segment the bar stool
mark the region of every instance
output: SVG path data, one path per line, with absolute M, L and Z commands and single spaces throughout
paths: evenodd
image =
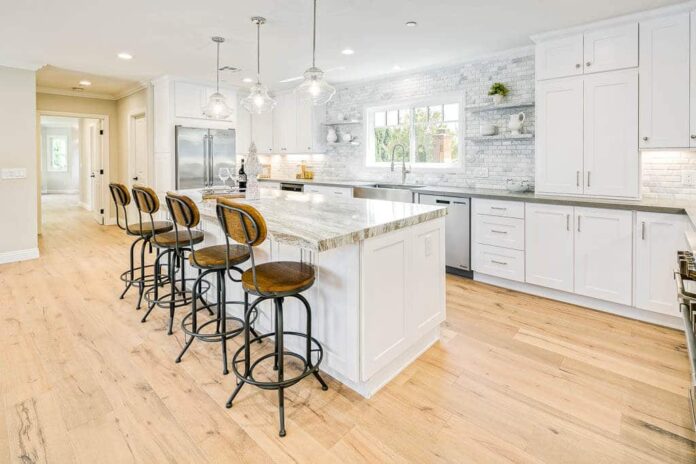
M 118 299 L 123 299 L 130 288 L 136 284 L 138 288 L 138 301 L 136 309 L 140 309 L 141 303 L 145 289 L 154 285 L 155 272 L 160 273 L 161 269 L 155 269 L 155 264 L 145 265 L 145 252 L 147 247 L 152 253 L 152 247 L 150 241 L 154 231 L 159 234 L 170 231 L 174 228 L 169 222 L 159 221 L 143 224 L 141 220 L 136 224 L 128 224 L 127 206 L 131 203 L 131 197 L 125 185 L 118 183 L 110 183 L 109 188 L 116 210 L 116 222 L 118 227 L 125 231 L 130 236 L 138 237 L 132 244 L 130 248 L 130 269 L 121 274 L 120 279 L 125 283 L 125 288 Z M 135 267 L 135 247 L 140 242 L 140 264 Z M 146 269 L 153 269 L 152 273 L 146 273 Z M 119 216 L 123 216 L 123 225 Z
M 241 318 L 226 315 L 226 308 L 228 304 L 235 304 L 244 305 L 244 301 L 226 301 L 226 276 L 236 282 L 241 282 L 240 278 L 234 278 L 229 272 L 233 270 L 241 276 L 243 271 L 236 266 L 243 263 L 249 259 L 249 253 L 246 246 L 238 245 L 217 245 L 196 249 L 192 240 L 188 245 L 190 251 L 188 259 L 190 265 L 200 272 L 192 287 L 192 311 L 184 317 L 181 324 L 182 329 L 189 338 L 176 360 L 178 364 L 195 339 L 207 342 L 221 342 L 223 365 L 223 374 L 228 375 L 227 348 L 227 340 L 242 333 L 243 322 Z M 166 196 L 167 204 L 175 223 L 175 231 L 179 232 L 182 227 L 188 236 L 192 236 L 192 227 L 196 227 L 200 220 L 200 214 L 196 205 L 189 197 L 170 192 Z M 217 297 L 214 303 L 207 302 L 199 308 L 197 304 L 199 289 L 207 275 L 216 274 Z M 211 306 L 217 306 L 216 317 L 199 325 L 198 312 L 204 308 L 210 310 Z M 237 322 L 238 326 L 228 330 L 227 325 L 229 321 Z M 214 329 L 208 330 L 214 325 Z
M 203 232 L 198 230 L 186 231 L 179 231 L 173 226 L 174 230 L 162 233 L 153 232 L 150 243 L 158 250 L 158 255 L 155 261 L 155 267 L 160 266 L 163 258 L 167 257 L 169 292 L 161 296 L 159 290 L 161 283 L 159 276 L 156 272 L 154 286 L 145 292 L 144 298 L 148 303 L 148 309 L 141 322 L 146 322 L 148 317 L 155 307 L 169 308 L 168 336 L 173 334 L 173 321 L 176 308 L 189 305 L 192 301 L 192 292 L 187 290 L 187 283 L 196 279 L 186 278 L 184 261 L 186 257 L 184 253 L 189 252 L 192 244 L 202 243 L 204 236 Z M 151 224 L 155 224 L 154 215 L 160 210 L 160 203 L 155 191 L 145 185 L 133 185 L 133 194 L 141 222 L 143 215 L 147 215 Z M 207 286 L 198 294 L 202 301 L 202 296 L 211 286 L 206 282 L 202 283 Z M 179 276 L 177 279 L 177 271 L 179 271 Z
M 319 366 L 323 358 L 323 347 L 311 334 L 311 308 L 308 302 L 300 293 L 313 286 L 315 278 L 314 268 L 310 265 L 302 262 L 271 262 L 260 264 L 255 263 L 253 247 L 258 246 L 265 241 L 267 234 L 266 222 L 260 212 L 251 205 L 238 203 L 227 199 L 218 199 L 217 214 L 228 244 L 230 238 L 239 243 L 245 243 L 248 247 L 251 265 L 242 275 L 242 285 L 245 292 L 244 337 L 244 345 L 233 355 L 232 368 L 237 378 L 237 384 L 226 404 L 226 408 L 231 408 L 235 397 L 246 383 L 268 390 L 278 390 L 279 400 L 279 436 L 286 436 L 285 424 L 284 389 L 296 384 L 307 376 L 312 375 L 318 380 L 323 390 L 329 389 L 319 373 Z M 252 313 L 258 310 L 259 304 L 267 300 L 273 300 L 275 311 L 275 331 L 250 338 L 250 318 Z M 295 298 L 301 302 L 306 311 L 306 333 L 285 331 L 283 327 L 283 303 L 285 298 Z M 254 376 L 254 370 L 260 363 L 269 358 L 275 359 L 273 368 L 277 373 L 277 381 L 258 381 Z M 273 352 L 260 356 L 252 362 L 251 355 L 251 343 L 265 339 L 274 337 L 274 347 Z M 304 356 L 285 349 L 284 340 L 286 336 L 300 337 L 306 341 Z M 290 378 L 285 378 L 285 359 L 286 355 L 299 361 L 303 372 Z M 258 297 L 249 306 L 248 302 L 248 294 Z M 244 363 L 244 369 L 240 373 L 237 364 Z M 317 361 L 312 361 L 312 353 L 317 353 Z

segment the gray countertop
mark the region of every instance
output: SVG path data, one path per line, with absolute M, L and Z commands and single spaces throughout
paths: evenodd
M 447 212 L 446 208 L 426 205 L 350 198 L 328 198 L 324 195 L 261 189 L 261 198 L 257 200 L 235 199 L 235 201 L 251 204 L 259 210 L 266 220 L 270 238 L 277 242 L 320 252 L 359 242 L 359 241 L 445 216 Z M 202 216 L 215 217 L 215 200 L 203 201 L 200 191 L 185 190 L 181 192 L 197 202 Z

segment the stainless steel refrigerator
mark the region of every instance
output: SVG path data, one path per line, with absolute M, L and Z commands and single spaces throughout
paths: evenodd
M 175 126 L 176 146 L 176 171 L 175 176 L 177 189 L 199 189 L 223 184 L 219 177 L 219 168 L 229 168 L 231 176 L 236 177 L 235 162 L 235 129 L 221 130 Z

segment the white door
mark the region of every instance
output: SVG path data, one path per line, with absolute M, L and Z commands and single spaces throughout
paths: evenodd
M 273 142 L 274 152 L 283 154 L 296 152 L 296 147 L 297 139 L 296 134 L 297 130 L 296 109 L 296 98 L 293 93 L 278 95 L 278 103 L 273 113 Z
M 537 83 L 536 96 L 537 100 L 536 115 L 536 188 L 537 192 L 576 194 L 583 192 L 583 82 L 582 77 L 569 78 Z
M 90 156 L 90 198 L 91 202 L 90 207 L 94 220 L 99 224 L 104 225 L 104 214 L 103 210 L 104 206 L 102 193 L 103 187 L 103 162 L 102 155 L 103 151 L 102 142 L 103 136 L 101 135 L 102 127 L 102 120 L 95 120 L 89 123 L 89 140 L 88 140 Z
M 251 123 L 252 129 L 252 139 L 255 143 L 259 153 L 273 153 L 273 114 L 276 110 L 252 115 Z
M 145 114 L 132 118 L 132 133 L 131 148 L 132 152 L 131 161 L 131 175 L 130 184 L 137 183 L 148 183 L 148 178 L 147 174 L 148 152 L 147 121 Z
M 526 203 L 525 233 L 526 241 L 526 282 L 568 292 L 573 292 L 574 286 L 574 209 L 570 206 L 538 204 Z
M 689 97 L 690 37 L 689 12 L 667 17 L 663 17 L 641 22 L 640 47 L 640 148 L 671 148 L 686 147 L 690 146 L 689 129 Z
M 536 79 L 541 80 L 568 76 L 579 75 L 583 73 L 583 36 L 580 34 L 574 36 L 542 42 L 536 45 Z
M 690 30 L 691 34 L 690 39 L 690 51 L 691 55 L 690 66 L 690 147 L 696 147 L 696 11 L 691 13 L 691 22 L 692 26 Z
M 585 76 L 584 81 L 585 104 L 584 109 L 584 193 L 601 196 L 628 197 L 639 197 L 639 187 L 638 114 L 638 77 L 637 70 L 633 69 Z
M 675 266 L 677 251 L 688 249 L 684 231 L 689 229 L 688 220 L 685 215 L 668 214 L 637 212 L 635 232 L 636 242 L 636 255 L 634 268 L 635 282 L 635 306 L 642 309 L 658 312 L 674 316 L 680 316 L 677 300 L 677 296 L 673 273 Z
M 575 207 L 575 265 L 574 280 L 575 293 L 621 304 L 631 305 L 632 263 L 632 222 L 633 212 L 607 209 Z
M 584 74 L 629 68 L 638 66 L 638 22 L 625 25 L 601 29 L 589 32 L 584 35 Z

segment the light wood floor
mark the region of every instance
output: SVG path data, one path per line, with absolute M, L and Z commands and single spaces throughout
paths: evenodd
M 0 408 L 0 462 L 32 463 L 285 462 L 550 463 L 696 463 L 696 434 L 691 431 L 687 400 L 688 362 L 682 333 L 457 278 L 448 278 L 448 316 L 443 339 L 371 400 L 365 400 L 333 381 L 325 393 L 309 378 L 287 392 L 287 438 L 277 437 L 276 394 L 245 387 L 231 411 L 223 407 L 235 379 L 221 375 L 218 346 L 195 344 L 181 365 L 172 362 L 183 343 L 180 330 L 172 337 L 166 336 L 164 310 L 156 312 L 147 324 L 140 324 L 132 293 L 123 301 L 116 299 L 121 290 L 118 274 L 126 268 L 128 239 L 119 229 L 94 225 L 88 214 L 52 196 L 44 209 L 46 217 L 39 260 L 0 266 Z

